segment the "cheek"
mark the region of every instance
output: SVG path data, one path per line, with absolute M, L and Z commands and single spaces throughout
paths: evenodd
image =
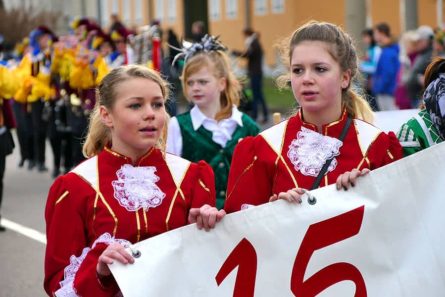
M 291 88 L 294 96 L 298 101 L 299 94 L 298 94 L 300 87 L 299 81 L 295 78 L 291 78 L 290 84 L 291 82 Z

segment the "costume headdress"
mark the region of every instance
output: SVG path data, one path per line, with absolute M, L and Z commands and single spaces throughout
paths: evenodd
M 205 35 L 200 42 L 193 43 L 185 41 L 184 40 L 182 44 L 182 48 L 178 48 L 168 45 L 179 52 L 175 57 L 172 63 L 174 65 L 179 59 L 183 58 L 185 62 L 190 58 L 195 55 L 201 52 L 224 51 L 228 49 L 218 40 L 218 36 Z

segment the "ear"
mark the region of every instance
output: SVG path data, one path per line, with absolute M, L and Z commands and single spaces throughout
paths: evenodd
M 225 77 L 223 77 L 219 79 L 219 83 L 218 88 L 219 86 L 219 91 L 222 92 L 226 89 L 227 83 L 227 81 Z
M 100 106 L 99 108 L 99 112 L 102 123 L 106 126 L 110 128 L 114 127 L 113 126 L 113 118 L 111 114 L 105 106 Z
M 350 86 L 351 74 L 351 70 L 349 69 L 342 73 L 341 82 L 341 88 L 344 89 L 348 88 L 349 84 Z

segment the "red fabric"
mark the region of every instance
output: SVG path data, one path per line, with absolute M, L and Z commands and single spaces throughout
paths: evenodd
M 235 149 L 228 181 L 227 199 L 225 203 L 225 209 L 228 213 L 240 210 L 243 204 L 258 205 L 268 202 L 271 195 L 286 191 L 295 187 L 292 175 L 300 188 L 310 189 L 316 178 L 312 176 L 307 176 L 296 170 L 287 156 L 290 144 L 302 127 L 317 131 L 316 127 L 302 121 L 300 113 L 289 119 L 284 138 L 281 155 L 284 160 L 277 160 L 277 155 L 266 141 L 261 134 L 255 137 L 248 137 L 242 140 Z M 336 157 L 338 163 L 335 169 L 327 174 L 322 180 L 320 186 L 324 186 L 334 183 L 339 175 L 355 168 L 363 169 L 364 168 L 375 169 L 402 158 L 402 149 L 397 139 L 393 133 L 387 134 L 381 132 L 372 143 L 364 156 L 361 150 L 355 125 L 351 125 L 340 149 L 340 155 Z M 333 137 L 338 138 L 346 121 L 346 113 L 340 120 L 323 127 L 323 134 Z
M 155 37 L 152 41 L 152 59 L 153 69 L 160 71 L 161 67 L 161 43 L 160 38 Z
M 14 118 L 13 112 L 11 106 L 11 100 L 3 100 L 2 110 L 3 112 L 4 124 L 8 129 L 12 129 L 16 127 L 15 116 Z
M 45 217 L 47 225 L 47 243 L 45 261 L 45 275 L 44 286 L 47 293 L 52 296 L 60 287 L 59 282 L 64 279 L 64 268 L 69 265 L 69 258 L 73 255 L 79 257 L 85 247 L 91 247 L 97 238 L 107 232 L 119 239 L 125 239 L 134 243 L 176 228 L 186 225 L 189 211 L 191 207 L 199 207 L 204 204 L 215 205 L 215 196 L 213 170 L 206 162 L 192 163 L 188 168 L 180 188 L 185 198 L 178 196 L 172 201 L 177 189 L 162 153 L 156 149 L 136 162 L 137 166 L 156 166 L 156 175 L 161 179 L 155 184 L 167 195 L 158 207 L 149 209 L 146 213 L 147 223 L 146 228 L 143 208 L 137 211 L 140 226 L 139 231 L 136 212 L 131 212 L 122 207 L 114 197 L 114 190 L 111 182 L 117 179 L 116 172 L 122 165 L 130 163 L 129 159 L 109 151 L 103 151 L 98 156 L 99 189 L 104 199 L 98 197 L 92 187 L 79 176 L 72 172 L 56 179 L 49 192 L 45 213 Z M 91 296 L 114 296 L 118 290 L 117 284 L 107 289 L 101 286 L 96 276 L 96 267 L 98 258 L 107 245 L 98 243 L 87 255 L 76 274 L 74 284 L 77 294 L 84 297 Z M 171 203 L 173 205 L 168 224 L 166 223 Z M 66 192 L 68 193 L 63 199 L 59 198 Z M 116 230 L 113 213 L 117 221 Z

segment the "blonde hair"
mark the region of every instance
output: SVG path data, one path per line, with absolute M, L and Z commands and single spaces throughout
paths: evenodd
M 204 67 L 208 67 L 216 78 L 225 78 L 226 82 L 226 88 L 221 92 L 220 101 L 221 107 L 220 111 L 216 114 L 215 119 L 217 121 L 228 118 L 232 115 L 232 106 L 234 105 L 239 106 L 241 86 L 239 82 L 236 78 L 231 69 L 227 55 L 222 51 L 211 51 L 209 52 L 201 52 L 188 59 L 184 67 L 182 77 L 181 77 L 184 88 L 184 94 L 187 95 L 187 79 L 192 75 Z
M 105 146 L 111 142 L 111 131 L 102 121 L 100 115 L 100 107 L 103 106 L 109 110 L 112 109 L 116 101 L 116 92 L 118 85 L 132 78 L 143 78 L 148 79 L 156 83 L 160 86 L 164 101 L 166 101 L 169 95 L 169 88 L 167 82 L 161 78 L 157 72 L 146 67 L 138 65 L 126 65 L 114 69 L 103 78 L 96 90 L 96 103 L 90 117 L 87 137 L 83 147 L 83 153 L 85 157 L 91 157 L 97 154 L 104 149 Z M 165 125 L 161 134 L 161 136 L 156 147 L 163 149 L 165 146 L 167 125 Z M 168 115 L 166 112 L 166 117 L 168 120 Z
M 305 41 L 318 41 L 325 42 L 328 46 L 327 48 L 329 53 L 333 58 L 339 64 L 342 71 L 350 71 L 351 77 L 349 85 L 342 90 L 342 103 L 347 112 L 352 118 L 356 118 L 371 122 L 373 121 L 373 113 L 369 104 L 362 96 L 358 94 L 358 88 L 354 85 L 354 91 L 351 87 L 351 83 L 357 80 L 359 75 L 358 70 L 358 61 L 357 52 L 350 36 L 339 27 L 331 23 L 314 21 L 310 21 L 298 28 L 291 36 L 282 43 L 281 48 L 282 54 L 289 66 L 294 48 L 301 43 Z M 290 72 L 276 79 L 278 86 L 283 88 L 289 86 L 290 76 Z

